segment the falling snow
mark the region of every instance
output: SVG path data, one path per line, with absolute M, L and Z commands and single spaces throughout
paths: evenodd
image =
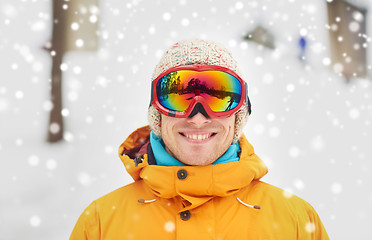
M 78 39 L 75 41 L 75 45 L 79 48 L 83 47 L 84 45 L 84 40 L 80 39 Z
M 289 155 L 293 158 L 297 158 L 300 154 L 300 151 L 298 147 L 295 146 L 291 146 L 293 147 L 290 147 L 289 151 Z
M 316 225 L 312 222 L 308 222 L 305 226 L 306 231 L 310 233 L 313 233 L 316 229 Z
M 52 12 L 48 1 L 30 0 L 15 1 L 5 0 L 0 3 L 0 55 L 2 78 L 0 85 L 0 181 L 5 189 L 5 204 L 0 210 L 0 223 L 3 239 L 24 239 L 39 230 L 38 239 L 66 239 L 71 231 L 71 227 L 86 204 L 100 196 L 132 181 L 129 175 L 125 173 L 117 156 L 117 147 L 134 129 L 147 124 L 147 112 L 152 71 L 167 47 L 180 39 L 203 38 L 218 41 L 229 48 L 239 63 L 243 77 L 248 83 L 248 91 L 252 104 L 252 113 L 244 132 L 257 154 L 269 167 L 269 174 L 262 179 L 285 190 L 282 195 L 289 198 L 298 195 L 311 203 L 319 214 L 332 239 L 368 239 L 371 222 L 368 218 L 372 213 L 371 177 L 372 107 L 372 85 L 368 79 L 353 79 L 348 82 L 340 74 L 357 60 L 349 51 L 342 52 L 343 62 L 330 57 L 329 31 L 338 33 L 335 40 L 347 44 L 348 36 L 339 32 L 343 28 L 363 41 L 351 43 L 350 49 L 359 52 L 367 50 L 367 56 L 371 56 L 371 2 L 363 1 L 368 8 L 367 15 L 361 11 L 351 10 L 349 20 L 339 17 L 335 18 L 335 24 L 328 24 L 324 2 L 290 0 L 282 1 L 203 1 L 184 0 L 163 2 L 134 0 L 124 3 L 109 0 L 99 5 L 81 8 L 76 14 L 87 15 L 85 23 L 75 19 L 65 28 L 75 34 L 82 33 L 86 24 L 98 24 L 98 51 L 71 51 L 66 53 L 59 68 L 63 73 L 62 87 L 63 103 L 61 114 L 65 125 L 53 121 L 49 126 L 49 114 L 54 107 L 50 95 L 51 59 L 61 53 L 54 50 L 46 51 L 51 45 Z M 259 25 L 263 26 L 274 36 L 275 49 L 269 49 L 242 38 Z M 50 144 L 45 141 L 47 132 L 59 133 L 63 129 L 64 142 Z M 299 36 L 307 39 L 306 61 L 298 61 Z M 80 36 L 70 41 L 78 49 L 83 49 L 91 44 L 89 39 Z M 164 232 L 176 231 L 174 221 L 165 221 Z M 314 223 L 310 222 L 303 227 L 310 233 L 316 230 Z M 348 207 L 356 198 L 358 203 L 358 209 Z M 360 34 L 365 20 L 368 34 Z M 68 10 L 69 5 L 67 0 L 61 9 Z M 370 62 L 366 69 L 372 70 Z
M 339 183 L 334 183 L 331 185 L 331 189 L 334 194 L 340 194 L 342 192 L 343 188 L 341 184 Z
M 46 168 L 49 170 L 54 170 L 57 168 L 57 164 L 58 165 L 56 160 L 54 159 L 48 159 L 46 162 Z
M 61 71 L 66 71 L 68 68 L 68 64 L 66 63 L 62 63 L 60 66 Z
M 85 172 L 82 172 L 78 174 L 77 178 L 79 183 L 84 186 L 90 186 L 94 180 L 92 176 L 91 178 L 91 175 Z
M 60 126 L 59 124 L 54 122 L 55 123 L 51 123 L 49 127 L 49 131 L 54 134 L 58 133 L 60 130 Z
M 77 31 L 79 28 L 79 24 L 75 22 L 74 21 L 71 25 L 71 29 L 75 31 Z
M 171 221 L 167 222 L 164 224 L 164 227 L 165 231 L 169 232 L 173 232 L 175 229 L 175 223 Z
M 183 20 L 182 18 L 181 25 L 182 25 L 186 27 L 187 26 L 190 24 L 190 20 L 186 18 L 184 18 Z
M 35 155 L 31 155 L 28 159 L 28 161 L 29 165 L 34 167 L 35 166 L 39 165 L 40 159 L 39 161 L 39 157 Z
M 299 190 L 303 190 L 305 187 L 305 185 L 303 181 L 299 179 L 295 179 L 294 182 L 294 186 Z
M 32 216 L 30 219 L 30 225 L 33 227 L 39 227 L 41 223 L 41 218 L 39 216 L 35 215 L 36 216 Z

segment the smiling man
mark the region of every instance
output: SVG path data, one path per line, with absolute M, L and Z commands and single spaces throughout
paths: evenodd
M 166 52 L 155 69 L 152 80 L 151 101 L 149 109 L 149 125 L 138 129 L 131 134 L 119 148 L 119 155 L 127 170 L 135 182 L 114 191 L 93 202 L 81 215 L 71 235 L 70 240 L 166 239 L 234 239 L 325 240 L 329 238 L 315 210 L 305 201 L 280 189 L 259 180 L 267 173 L 267 167 L 255 153 L 253 148 L 242 133 L 244 126 L 251 111 L 251 104 L 248 97 L 247 84 L 242 78 L 235 61 L 227 50 L 221 45 L 204 40 L 183 41 L 174 45 Z
M 235 116 L 219 119 L 213 119 L 204 116 L 198 112 L 195 116 L 187 118 L 177 118 L 165 116 L 162 116 L 162 136 L 167 153 L 184 164 L 197 166 L 198 165 L 202 166 L 211 164 L 224 154 L 231 144 L 233 139 L 234 131 Z

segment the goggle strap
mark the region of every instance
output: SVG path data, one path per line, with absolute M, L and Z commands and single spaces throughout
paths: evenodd
M 153 84 L 151 84 L 151 97 L 149 105 L 149 107 L 152 106 L 153 96 Z
M 176 113 L 174 110 L 169 110 L 168 115 L 168 116 L 173 117 L 175 117 Z
M 245 81 L 244 83 L 245 87 L 245 102 L 248 107 L 248 112 L 250 116 L 251 113 L 251 104 L 250 100 L 248 96 L 248 85 Z

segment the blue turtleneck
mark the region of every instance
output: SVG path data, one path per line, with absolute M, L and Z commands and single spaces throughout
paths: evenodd
M 165 146 L 165 145 L 162 139 L 158 137 L 152 132 L 150 134 L 150 142 L 157 164 L 157 165 L 168 166 L 185 166 L 187 165 L 179 161 L 173 157 L 166 151 Z M 239 160 L 239 156 L 240 146 L 238 142 L 237 143 L 230 145 L 230 146 L 224 154 L 218 159 L 214 162 L 211 164 L 215 165 L 218 164 L 231 162 Z

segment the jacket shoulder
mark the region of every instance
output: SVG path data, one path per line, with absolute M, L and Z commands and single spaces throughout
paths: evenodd
M 70 236 L 70 240 L 79 240 L 83 239 L 96 240 L 101 239 L 101 235 L 103 228 L 108 227 L 102 223 L 111 222 L 112 219 L 116 219 L 115 223 L 121 223 L 124 221 L 121 216 L 125 215 L 125 213 L 134 208 L 137 204 L 137 199 L 153 196 L 144 185 L 142 180 L 140 180 L 117 189 L 93 201 L 83 212 L 80 216 Z
M 95 200 L 94 203 L 101 208 L 117 203 L 122 203 L 126 201 L 136 201 L 140 198 L 153 197 L 153 195 L 149 190 L 144 184 L 142 180 L 137 181 L 119 188 Z
M 247 189 L 244 189 L 243 197 L 254 204 L 259 204 L 264 212 L 270 214 L 274 218 L 280 218 L 285 222 L 294 224 L 296 226 L 299 239 L 308 239 L 309 235 L 313 239 L 329 239 L 327 234 L 317 213 L 313 207 L 306 201 L 299 197 L 280 188 L 258 180 L 253 182 Z
M 309 213 L 316 210 L 312 207 L 309 203 L 303 199 L 285 190 L 275 186 L 268 183 L 258 180 L 253 182 L 249 188 L 248 188 L 246 193 L 250 195 L 256 196 L 260 202 L 269 203 L 271 207 L 277 206 L 284 207 L 289 210 L 296 212 L 303 211 Z

